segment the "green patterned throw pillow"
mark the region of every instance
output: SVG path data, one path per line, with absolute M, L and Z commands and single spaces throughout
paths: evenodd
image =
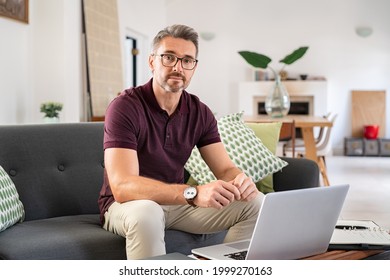
M 218 122 L 218 128 L 221 136 L 221 140 L 233 162 L 248 176 L 250 176 L 255 183 L 263 179 L 268 175 L 278 171 L 285 167 L 288 163 L 275 156 L 268 148 L 264 146 L 261 140 L 255 135 L 254 131 L 245 124 L 242 119 L 242 113 L 236 113 L 221 118 Z M 202 158 L 198 149 L 195 146 L 190 157 L 185 166 L 186 169 L 197 183 L 203 185 L 215 180 L 216 178 Z
M 18 222 L 22 222 L 24 218 L 24 208 L 22 203 L 19 199 L 19 196 L 17 192 L 16 188 L 14 184 L 4 169 L 0 165 L 0 232 L 3 231 Z

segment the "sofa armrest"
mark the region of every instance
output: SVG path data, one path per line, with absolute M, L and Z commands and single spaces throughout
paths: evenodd
M 319 186 L 319 168 L 316 162 L 308 159 L 302 158 L 298 158 L 280 157 L 284 160 L 289 163 L 286 167 L 284 167 L 281 171 L 274 173 L 273 178 L 274 191 L 284 191 L 289 190 L 306 188 L 317 187 Z

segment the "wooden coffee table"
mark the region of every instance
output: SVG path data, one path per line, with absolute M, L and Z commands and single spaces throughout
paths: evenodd
M 390 251 L 378 250 L 331 250 L 324 253 L 304 258 L 301 260 L 354 260 L 373 259 L 381 260 L 386 259 L 390 259 Z M 202 260 L 207 260 L 206 258 L 200 257 L 196 257 L 197 259 Z
M 381 254 L 387 252 L 387 254 L 383 254 L 383 255 L 388 257 L 389 259 L 390 251 L 378 250 L 331 250 L 322 254 L 311 256 L 312 257 L 302 258 L 305 260 L 358 260 L 365 259 L 370 257 L 381 256 Z

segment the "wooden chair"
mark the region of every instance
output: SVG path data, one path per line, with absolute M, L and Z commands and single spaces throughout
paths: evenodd
M 291 158 L 292 157 L 295 157 L 296 135 L 296 132 L 295 121 L 291 122 L 293 123 L 283 123 L 282 127 L 281 128 L 279 139 L 279 141 L 287 141 L 286 143 L 289 143 L 290 150 L 292 154 Z M 284 143 L 283 148 L 283 154 L 285 157 L 284 149 Z
M 330 138 L 331 140 L 331 131 L 333 125 L 330 127 L 326 127 L 322 128 L 322 133 L 321 130 L 316 141 L 316 147 L 318 159 L 318 163 L 325 187 L 330 185 L 326 169 L 326 163 L 325 156 L 328 155 L 332 148 Z M 305 147 L 303 143 L 299 143 L 294 145 L 294 150 L 290 145 L 286 144 L 283 148 L 283 152 L 287 154 L 295 152 L 299 155 L 297 156 L 305 157 Z M 328 120 L 334 124 L 338 114 L 332 113 L 327 115 Z

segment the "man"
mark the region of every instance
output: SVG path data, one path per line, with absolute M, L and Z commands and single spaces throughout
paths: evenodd
M 228 242 L 250 238 L 256 221 L 262 198 L 252 180 L 236 167 L 230 159 L 220 139 L 216 121 L 210 109 L 195 96 L 185 92 L 197 67 L 198 43 L 198 35 L 192 28 L 182 25 L 173 25 L 159 32 L 153 42 L 152 52 L 149 58 L 149 66 L 153 74 L 152 79 L 144 85 L 126 90 L 109 105 L 106 113 L 104 139 L 105 177 L 99 200 L 103 228 L 126 238 L 127 259 L 136 259 L 165 254 L 164 229 L 175 229 L 193 233 L 210 233 L 229 229 L 224 241 Z M 199 149 L 200 153 L 218 180 L 202 186 L 189 186 L 184 184 L 184 166 L 195 144 Z

